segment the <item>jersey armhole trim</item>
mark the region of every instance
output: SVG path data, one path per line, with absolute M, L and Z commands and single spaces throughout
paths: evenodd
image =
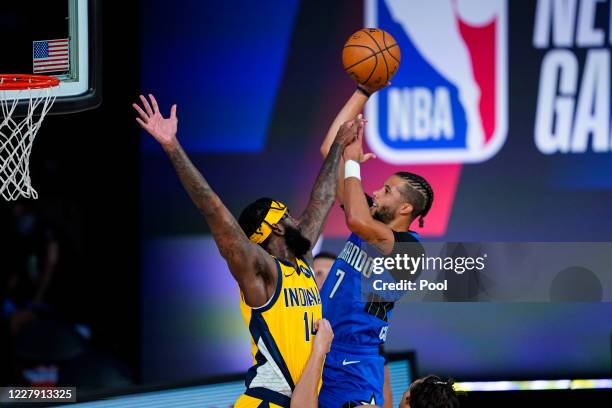
M 280 265 L 278 259 L 274 258 L 275 263 L 277 267 L 277 282 L 275 291 L 268 301 L 264 305 L 257 307 L 251 307 L 252 311 L 260 313 L 264 312 L 270 309 L 275 303 L 280 293 L 282 285 L 282 274 Z

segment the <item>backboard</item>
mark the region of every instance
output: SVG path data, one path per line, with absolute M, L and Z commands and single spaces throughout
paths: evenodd
M 50 114 L 67 113 L 90 109 L 99 105 L 101 101 L 101 56 L 100 47 L 101 13 L 99 0 L 55 0 L 42 2 L 36 1 L 20 1 L 6 2 L 0 9 L 0 38 L 4 39 L 4 56 L 0 60 L 0 73 L 38 74 L 54 76 L 60 79 L 60 85 L 55 91 L 57 98 Z M 19 93 L 8 90 L 7 98 L 12 99 L 19 98 L 26 102 L 29 97 L 28 92 Z

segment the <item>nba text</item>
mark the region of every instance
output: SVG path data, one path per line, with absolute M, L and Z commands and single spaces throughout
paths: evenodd
M 453 139 L 455 135 L 449 90 L 445 87 L 437 87 L 432 91 L 425 87 L 416 87 L 412 88 L 389 88 L 388 93 L 388 105 L 389 109 L 388 120 L 388 135 L 390 140 L 394 141 L 399 139 L 404 141 L 413 140 L 439 140 L 443 138 L 448 140 Z

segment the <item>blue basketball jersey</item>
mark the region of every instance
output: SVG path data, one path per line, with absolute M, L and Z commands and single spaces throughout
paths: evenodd
M 393 303 L 400 297 L 388 298 L 394 294 L 375 291 L 371 282 L 375 279 L 386 281 L 394 278 L 389 273 L 373 274 L 373 258 L 384 256 L 355 234 L 351 234 L 348 239 L 342 251 L 336 259 L 321 290 L 321 296 L 323 304 L 323 316 L 330 321 L 334 332 L 334 342 L 359 346 L 369 346 L 376 347 L 385 342 L 388 323 L 392 313 Z M 396 242 L 418 242 L 418 234 L 411 232 L 394 232 Z
M 379 355 L 379 346 L 385 342 L 394 304 L 405 292 L 376 291 L 372 282 L 376 279 L 384 281 L 397 281 L 395 277 L 387 272 L 380 274 L 373 273 L 374 258 L 384 256 L 355 234 L 351 234 L 342 251 L 336 259 L 320 292 L 323 306 L 323 317 L 329 320 L 334 332 L 334 337 L 330 352 L 327 356 L 323 372 L 323 385 L 319 397 L 319 408 L 334 408 L 358 406 L 365 403 L 383 405 L 384 358 Z M 395 242 L 419 242 L 418 234 L 411 232 L 394 232 Z

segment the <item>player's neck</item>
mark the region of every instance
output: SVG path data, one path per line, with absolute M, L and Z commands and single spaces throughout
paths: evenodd
M 280 242 L 280 240 L 275 240 L 274 242 L 270 242 L 268 248 L 271 254 L 278 258 L 293 262 L 296 258 L 295 254 L 288 248 L 284 242 Z
M 390 221 L 387 225 L 393 230 L 399 232 L 409 232 L 410 221 L 411 220 L 404 217 L 399 217 L 395 219 Z

